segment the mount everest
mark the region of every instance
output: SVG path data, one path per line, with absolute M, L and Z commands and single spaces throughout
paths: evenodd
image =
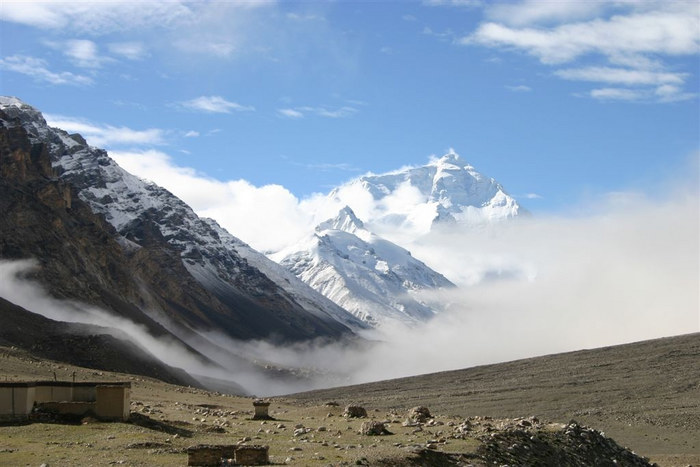
M 425 166 L 408 168 L 379 175 L 369 174 L 350 181 L 331 191 L 325 201 L 325 211 L 342 205 L 336 216 L 319 224 L 308 237 L 269 256 L 291 271 L 300 279 L 366 323 L 376 325 L 395 320 L 411 325 L 429 320 L 442 307 L 427 302 L 425 292 L 454 287 L 450 281 L 389 239 L 409 244 L 432 230 L 448 225 L 466 229 L 514 218 L 522 212 L 520 206 L 494 179 L 485 177 L 464 161 L 453 150 L 440 158 L 435 158 Z M 363 212 L 366 224 L 355 215 L 358 211 Z
M 433 157 L 431 162 L 423 166 L 406 168 L 382 174 L 368 174 L 352 180 L 331 191 L 328 197 L 329 204 L 340 207 L 347 205 L 378 234 L 390 236 L 407 236 L 414 239 L 446 224 L 455 224 L 468 228 L 514 218 L 524 212 L 514 198 L 507 194 L 503 187 L 492 178 L 482 175 L 460 157 L 453 149 L 446 154 L 439 158 Z

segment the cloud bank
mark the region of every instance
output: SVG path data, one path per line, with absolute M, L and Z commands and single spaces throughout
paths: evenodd
M 588 92 L 589 96 L 598 99 L 656 102 L 673 102 L 691 99 L 697 96 L 682 89 L 690 74 L 677 71 L 671 64 L 674 57 L 697 55 L 700 50 L 700 11 L 693 2 L 616 2 L 612 1 L 586 2 L 567 1 L 549 2 L 529 0 L 523 2 L 492 4 L 485 7 L 485 19 L 473 32 L 458 39 L 457 44 L 524 52 L 539 59 L 541 63 L 551 66 L 573 63 L 573 67 L 555 70 L 554 75 L 567 80 L 604 83 L 624 87 L 593 89 Z M 599 64 L 591 66 L 590 61 Z
M 268 395 L 441 371 L 558 352 L 576 350 L 700 331 L 700 209 L 696 185 L 687 190 L 678 189 L 665 201 L 651 201 L 642 196 L 619 193 L 600 202 L 584 216 L 532 218 L 477 230 L 451 229 L 431 233 L 412 243 L 412 253 L 460 285 L 459 289 L 425 297 L 446 304 L 448 310 L 422 325 L 410 329 L 394 323 L 364 335 L 373 343 L 307 343 L 281 348 L 266 342 L 238 342 L 216 334 L 201 334 L 211 344 L 198 347 L 212 359 L 225 363 L 224 355 L 238 355 L 260 364 L 293 369 L 301 378 L 272 378 L 264 371 L 232 365 L 229 372 L 193 368 L 197 360 L 146 334 L 131 322 L 89 307 L 62 304 L 46 297 L 37 287 L 12 279 L 26 264 L 1 265 L 0 294 L 8 300 L 55 319 L 119 327 L 168 364 L 194 372 L 232 378 L 254 394 Z

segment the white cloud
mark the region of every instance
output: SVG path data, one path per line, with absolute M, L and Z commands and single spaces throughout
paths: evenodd
M 100 68 L 104 59 L 98 55 L 98 47 L 94 42 L 87 40 L 72 40 L 65 43 L 65 49 L 64 53 L 78 66 L 88 68 Z
M 0 60 L 0 68 L 29 76 L 36 81 L 59 85 L 88 85 L 93 84 L 93 80 L 90 76 L 79 75 L 69 72 L 54 72 L 48 69 L 48 63 L 44 60 L 39 58 L 23 55 L 13 55 Z
M 691 99 L 695 94 L 685 92 L 681 87 L 690 75 L 683 72 L 667 70 L 663 58 L 696 55 L 700 52 L 700 10 L 691 2 L 578 2 L 574 1 L 548 2 L 528 0 L 519 3 L 495 4 L 486 8 L 486 14 L 492 20 L 480 24 L 475 31 L 456 42 L 463 45 L 477 45 L 500 49 L 521 51 L 534 56 L 546 65 L 557 65 L 593 58 L 608 64 L 577 66 L 554 71 L 555 76 L 569 80 L 607 83 L 618 86 L 588 91 L 588 95 L 597 99 L 611 99 L 628 101 L 667 102 Z M 668 88 L 663 85 L 675 85 L 677 89 Z
M 597 99 L 604 100 L 638 101 L 648 97 L 648 93 L 642 90 L 638 90 L 622 88 L 602 88 L 598 89 L 594 89 L 590 91 L 590 96 Z
M 683 84 L 688 75 L 684 73 L 677 73 L 663 72 L 635 69 L 629 69 L 606 67 L 586 67 L 584 68 L 573 68 L 557 70 L 554 74 L 564 79 L 580 81 L 604 82 L 614 84 L 635 85 Z
M 424 0 L 423 4 L 430 6 L 440 6 L 463 7 L 477 7 L 483 4 L 483 0 Z
M 613 17 L 607 20 L 599 19 L 585 22 L 560 25 L 550 29 L 532 28 L 515 28 L 492 22 L 480 25 L 474 33 L 459 40 L 464 44 L 478 44 L 495 47 L 511 47 L 525 51 L 538 57 L 542 62 L 551 64 L 569 62 L 583 55 L 596 53 L 608 56 L 624 54 L 648 54 L 689 55 L 697 53 L 700 49 L 700 34 L 697 27 L 698 21 L 697 7 L 685 11 L 657 11 Z
M 285 108 L 283 109 L 278 109 L 277 111 L 279 115 L 286 117 L 296 119 L 305 117 L 303 116 L 305 115 L 301 112 L 290 108 Z
M 532 88 L 528 86 L 524 85 L 515 85 L 513 86 L 509 85 L 504 86 L 509 90 L 515 92 L 531 92 Z
M 332 377 L 335 384 L 349 384 L 460 368 L 539 355 L 597 347 L 698 331 L 698 309 L 700 303 L 698 198 L 695 194 L 653 204 L 642 197 L 626 195 L 624 205 L 611 204 L 586 217 L 535 219 L 501 225 L 489 230 L 454 229 L 422 239 L 411 247 L 412 254 L 466 287 L 424 297 L 450 304 L 450 309 L 424 324 L 413 328 L 388 325 L 365 337 L 378 344 L 362 350 L 341 344 L 277 347 L 265 342 L 245 343 L 239 350 L 246 354 L 288 366 L 314 368 Z M 262 388 L 268 394 L 290 392 L 290 387 Z M 330 381 L 321 379 L 307 385 L 328 386 Z M 224 348 L 233 345 L 222 340 Z
M 120 2 L 104 1 L 67 1 L 36 2 L 22 1 L 4 1 L 0 10 L 0 20 L 14 22 L 44 29 L 70 29 L 72 33 L 85 33 L 97 35 L 110 34 L 118 31 L 138 29 L 148 26 L 158 25 L 166 28 L 175 22 L 187 20 L 195 13 L 185 1 L 152 2 Z
M 331 118 L 343 118 L 351 116 L 358 112 L 356 108 L 348 106 L 343 106 L 335 109 L 326 107 L 310 107 L 306 106 L 304 107 L 300 107 L 296 109 L 302 112 L 311 113 L 315 115 L 320 117 Z
M 251 111 L 256 110 L 251 106 L 244 106 L 235 102 L 229 101 L 220 96 L 201 96 L 196 98 L 186 101 L 180 103 L 181 106 L 188 109 L 210 113 L 231 113 L 231 111 Z
M 50 126 L 60 128 L 70 133 L 79 133 L 87 140 L 88 144 L 98 147 L 108 148 L 129 145 L 152 145 L 163 144 L 165 139 L 165 132 L 161 129 L 156 129 L 136 130 L 126 127 L 117 127 L 109 125 L 97 124 L 81 119 L 59 115 L 49 114 L 44 114 L 44 116 Z
M 683 101 L 696 98 L 697 94 L 683 92 L 681 88 L 671 85 L 661 85 L 654 89 L 604 88 L 594 89 L 590 91 L 590 96 L 598 100 L 619 101 L 657 102 L 661 102 L 666 103 Z
M 336 108 L 331 108 L 323 106 L 311 107 L 313 106 L 299 106 L 301 107 L 278 109 L 277 112 L 280 116 L 296 119 L 303 118 L 308 115 L 312 115 L 325 118 L 344 118 L 352 116 L 358 112 L 357 108 L 349 106 L 344 106 Z
M 553 1 L 527 0 L 521 3 L 493 3 L 486 7 L 486 14 L 490 19 L 516 26 L 528 25 L 535 23 L 542 23 L 578 20 L 589 18 L 601 12 L 606 7 L 606 2 L 597 1 L 563 0 Z
M 192 130 L 185 132 L 184 137 L 190 138 L 197 137 L 201 136 L 200 135 L 200 133 L 196 131 Z
M 146 50 L 143 44 L 139 42 L 120 42 L 116 43 L 108 43 L 108 50 L 112 53 L 130 60 L 140 60 L 146 57 Z
M 98 44 L 93 41 L 84 39 L 70 39 L 68 40 L 47 40 L 42 43 L 54 50 L 63 54 L 75 66 L 95 70 L 101 68 L 106 64 L 117 61 L 115 59 L 101 54 L 100 53 Z
M 168 154 L 153 150 L 145 151 L 112 151 L 110 154 L 121 167 L 138 176 L 150 180 L 167 189 L 190 205 L 201 216 L 213 218 L 231 233 L 260 251 L 277 250 L 306 234 L 313 225 L 310 210 L 306 208 L 311 201 L 301 202 L 283 186 L 273 184 L 257 187 L 244 180 L 220 181 L 199 173 L 191 168 L 176 166 Z
M 541 199 L 544 198 L 540 195 L 536 193 L 526 193 L 524 196 L 524 198 L 529 199 Z

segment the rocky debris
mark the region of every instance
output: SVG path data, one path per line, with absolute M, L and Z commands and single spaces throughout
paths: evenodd
M 343 416 L 349 418 L 363 418 L 367 417 L 367 413 L 366 409 L 360 406 L 355 406 L 350 405 L 346 406 L 344 411 Z
M 620 446 L 613 440 L 597 430 L 580 425 L 575 420 L 566 425 L 549 424 L 544 426 L 537 419 L 518 419 L 501 421 L 495 424 L 488 424 L 490 432 L 480 434 L 479 439 L 484 443 L 477 448 L 476 454 L 489 464 L 510 465 L 542 465 L 581 466 L 592 465 L 608 467 L 620 466 L 641 467 L 648 467 L 652 465 L 647 460 Z
M 362 423 L 360 430 L 361 435 L 371 436 L 375 436 L 388 435 L 393 433 L 389 432 L 384 423 L 377 421 L 368 421 Z
M 417 406 L 409 410 L 408 416 L 406 420 L 404 421 L 403 426 L 414 426 L 425 423 L 432 418 L 432 416 L 428 408 L 421 406 Z

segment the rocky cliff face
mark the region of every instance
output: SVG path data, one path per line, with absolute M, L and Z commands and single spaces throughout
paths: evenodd
M 283 340 L 300 340 L 349 334 L 349 329 L 318 305 L 310 312 L 290 294 L 227 245 L 222 236 L 228 233 L 197 217 L 187 205 L 162 188 L 139 179 L 122 170 L 104 151 L 88 146 L 82 137 L 48 127 L 38 111 L 16 99 L 3 97 L 0 107 L 0 209 L 4 216 L 0 229 L 0 259 L 35 258 L 40 265 L 35 274 L 54 297 L 72 299 L 102 307 L 146 326 L 155 335 L 174 334 L 185 341 L 212 330 L 239 339 L 263 338 Z

